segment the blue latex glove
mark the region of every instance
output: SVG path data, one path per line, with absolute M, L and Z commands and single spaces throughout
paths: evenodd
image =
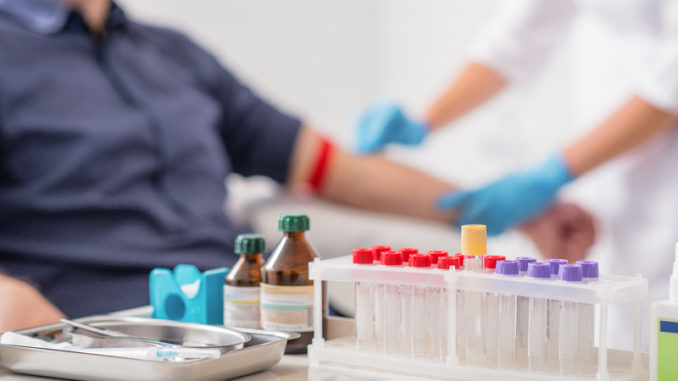
M 522 172 L 514 173 L 478 189 L 471 191 L 455 192 L 442 196 L 438 201 L 439 209 L 445 211 L 456 209 L 458 213 L 457 224 L 486 224 L 488 235 L 497 235 L 512 227 L 519 225 L 535 217 L 547 209 L 554 201 L 558 191 L 561 187 L 574 179 L 562 155 L 556 155 L 535 168 Z
M 362 115 L 358 123 L 358 152 L 366 154 L 380 150 L 386 145 L 390 143 L 398 143 L 406 145 L 417 145 L 422 142 L 428 130 L 427 124 L 411 119 L 406 115 L 398 104 L 388 102 L 375 105 Z

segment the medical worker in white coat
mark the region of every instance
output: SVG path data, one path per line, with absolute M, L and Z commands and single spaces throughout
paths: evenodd
M 588 46 L 590 62 L 578 66 L 584 79 L 575 103 L 580 106 L 578 124 L 585 126 L 574 140 L 531 168 L 514 172 L 477 189 L 440 195 L 439 207 L 458 211 L 458 224 L 487 223 L 489 234 L 498 234 L 527 222 L 547 209 L 566 185 L 570 185 L 567 193 L 593 212 L 599 222 L 603 235 L 594 248 L 603 255 L 601 272 L 629 275 L 640 273 L 649 279 L 649 300 L 644 307 L 643 334 L 646 350 L 649 302 L 667 298 L 674 244 L 678 236 L 678 0 L 529 0 L 510 2 L 510 8 L 496 19 L 485 37 L 472 48 L 469 62 L 447 90 L 422 115 L 408 115 L 395 103 L 380 103 L 365 112 L 358 125 L 359 151 L 372 153 L 391 143 L 417 145 L 432 131 L 446 126 L 490 99 L 507 87 L 526 83 L 537 75 L 551 53 L 564 42 L 564 37 L 574 22 L 586 18 L 601 36 L 597 46 Z M 614 348 L 631 348 L 633 315 L 628 311 L 611 313 L 610 343 Z

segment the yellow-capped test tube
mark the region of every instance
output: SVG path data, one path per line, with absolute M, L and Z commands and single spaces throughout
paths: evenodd
M 486 226 L 478 224 L 461 225 L 461 251 L 464 256 L 464 269 L 471 271 L 482 271 L 482 265 L 483 261 L 482 256 L 486 254 L 487 250 L 486 248 L 487 236 Z
M 463 331 L 457 330 L 457 343 L 464 343 L 466 347 L 464 361 L 470 365 L 485 365 L 487 357 L 484 344 L 485 322 L 484 293 L 476 291 L 466 291 L 458 290 L 457 299 L 463 302 L 456 308 L 463 308 Z M 461 225 L 461 250 L 464 257 L 464 271 L 482 272 L 483 257 L 486 253 L 486 242 L 487 234 L 485 225 Z
M 461 226 L 461 251 L 464 256 L 481 256 L 486 254 L 486 250 L 487 234 L 485 225 L 473 224 Z

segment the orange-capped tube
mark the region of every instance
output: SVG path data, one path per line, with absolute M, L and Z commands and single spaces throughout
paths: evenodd
M 466 256 L 474 256 L 485 255 L 487 250 L 486 249 L 487 234 L 485 225 L 479 225 L 475 224 L 473 225 L 462 225 L 461 230 L 461 240 L 462 254 Z

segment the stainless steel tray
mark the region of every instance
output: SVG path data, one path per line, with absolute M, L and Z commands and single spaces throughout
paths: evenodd
M 167 362 L 149 361 L 91 354 L 87 354 L 49 349 L 42 349 L 12 345 L 0 345 L 0 365 L 15 372 L 36 375 L 79 380 L 122 380 L 126 381 L 141 380 L 195 380 L 200 381 L 225 380 L 267 369 L 280 361 L 284 353 L 287 340 L 294 338 L 296 334 L 247 329 L 242 329 L 243 332 L 251 336 L 251 340 L 245 344 L 244 348 L 231 351 L 218 358 L 179 362 Z M 54 337 L 67 326 L 62 323 L 16 331 L 20 334 L 44 338 Z M 137 321 L 140 318 L 116 317 L 107 317 L 106 320 Z M 187 323 L 167 321 L 168 324 L 180 326 Z M 81 319 L 86 322 L 91 319 Z

